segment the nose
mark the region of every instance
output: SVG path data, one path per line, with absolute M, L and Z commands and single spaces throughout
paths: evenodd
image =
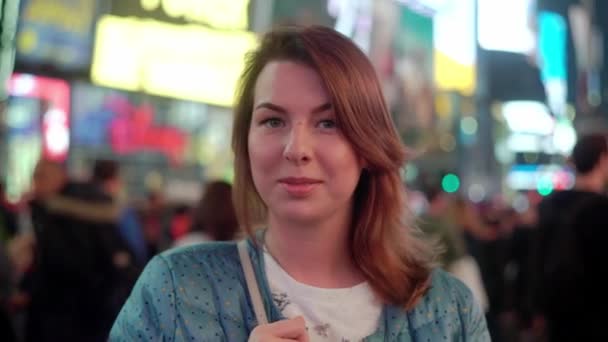
M 305 164 L 311 160 L 312 154 L 312 136 L 303 123 L 296 123 L 290 131 L 288 136 L 286 145 L 284 149 L 284 155 L 285 159 L 297 165 Z

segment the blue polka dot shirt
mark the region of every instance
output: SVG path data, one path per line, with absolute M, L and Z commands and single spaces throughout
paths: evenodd
M 250 332 L 256 325 L 255 317 L 248 293 L 235 242 L 218 242 L 185 247 L 171 250 L 154 257 L 145 268 L 115 322 L 110 333 L 110 341 L 247 341 Z M 474 301 L 471 292 L 465 285 L 442 270 L 437 269 L 432 272 L 431 287 L 416 307 L 408 311 L 389 305 L 385 306 L 376 332 L 365 340 L 372 341 L 490 341 L 484 317 L 479 307 Z M 250 241 L 248 247 L 269 320 L 274 321 L 285 319 L 273 302 L 264 269 L 263 252 Z

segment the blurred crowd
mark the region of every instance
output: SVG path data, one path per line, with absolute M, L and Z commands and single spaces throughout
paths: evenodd
M 127 199 L 118 164 L 111 160 L 95 161 L 89 181 L 76 181 L 69 178 L 62 164 L 42 159 L 36 166 L 32 180 L 33 188 L 30 195 L 17 204 L 11 204 L 0 189 L 0 341 L 104 341 L 114 320 L 141 271 L 151 257 L 166 249 L 207 241 L 236 239 L 238 226 L 231 198 L 231 185 L 223 181 L 212 181 L 203 185 L 204 191 L 199 203 L 188 204 L 166 202 L 160 192 L 149 193 L 144 201 L 131 203 Z
M 63 165 L 42 159 L 35 169 L 31 194 L 15 205 L 0 196 L 0 341 L 38 341 L 53 340 L 103 341 L 141 270 L 151 257 L 166 249 L 217 240 L 234 240 L 241 237 L 231 197 L 231 185 L 223 181 L 210 181 L 202 185 L 200 203 L 182 204 L 167 203 L 160 192 L 149 193 L 145 201 L 133 203 L 127 201 L 118 163 L 110 160 L 96 160 L 87 182 L 70 180 Z M 598 278 L 605 272 L 601 263 L 607 240 L 602 224 L 608 221 L 608 198 L 604 193 L 608 182 L 608 148 L 604 134 L 580 137 L 570 159 L 577 175 L 574 188 L 543 197 L 535 192 L 525 193 L 525 205 L 515 208 L 499 197 L 476 204 L 458 195 L 446 193 L 434 184 L 423 184 L 410 192 L 424 195 L 424 205 L 416 207 L 417 224 L 424 233 L 436 239 L 443 251 L 439 264 L 467 284 L 484 310 L 494 341 L 568 341 L 576 339 L 581 330 L 589 332 L 589 336 L 602 336 L 600 311 L 603 298 Z
M 605 134 L 593 134 L 580 137 L 568 161 L 577 174 L 573 189 L 555 192 L 544 198 L 536 192 L 526 193 L 525 205 L 511 206 L 499 197 L 475 205 L 461 197 L 448 194 L 433 186 L 422 186 L 421 190 L 429 201 L 420 217 L 419 225 L 425 233 L 437 238 L 444 250 L 440 264 L 469 286 L 486 312 L 486 317 L 493 341 L 602 341 L 608 338 L 602 323 L 606 316 L 601 310 L 607 302 L 600 280 L 604 278 L 606 270 L 603 264 L 608 238 L 605 225 L 608 221 L 608 198 L 606 194 L 608 183 L 608 146 Z

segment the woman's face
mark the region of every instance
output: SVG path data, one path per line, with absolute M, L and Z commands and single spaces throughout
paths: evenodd
M 275 61 L 266 65 L 259 76 L 255 85 L 254 104 L 248 139 L 248 148 L 252 175 L 256 189 L 269 210 L 269 215 L 280 220 L 286 219 L 301 223 L 312 223 L 331 218 L 334 215 L 349 215 L 352 205 L 352 197 L 360 176 L 363 164 L 337 125 L 336 118 L 329 96 L 318 73 L 313 69 L 302 64 L 286 61 Z

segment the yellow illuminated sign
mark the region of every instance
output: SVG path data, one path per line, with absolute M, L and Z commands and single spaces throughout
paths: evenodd
M 140 4 L 143 9 L 147 11 L 154 11 L 161 8 L 168 17 L 175 18 L 182 18 L 188 21 L 207 24 L 216 28 L 246 30 L 248 25 L 248 10 L 249 0 L 232 0 L 228 1 L 224 0 L 219 1 L 203 0 L 140 0 Z
M 94 83 L 105 86 L 175 98 L 197 101 L 223 106 L 231 106 L 238 78 L 244 66 L 244 55 L 256 46 L 257 41 L 254 33 L 243 31 L 218 31 L 195 25 L 175 25 L 148 19 L 126 18 L 107 15 L 102 17 L 98 22 L 91 77 Z
M 438 88 L 444 90 L 455 90 L 460 92 L 464 95 L 471 95 L 474 93 L 476 84 L 476 75 L 474 65 L 465 65 L 460 63 L 449 57 L 445 54 L 436 50 L 434 54 L 434 69 L 435 81 Z

